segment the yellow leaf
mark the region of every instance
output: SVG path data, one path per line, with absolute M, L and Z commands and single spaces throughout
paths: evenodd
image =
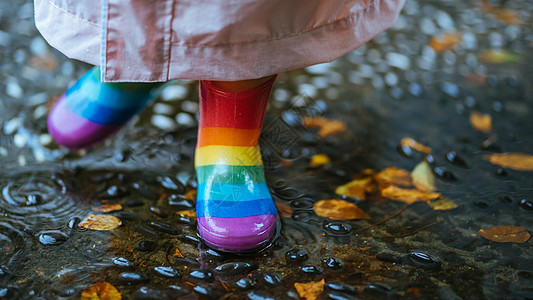
M 461 34 L 457 33 L 445 33 L 444 35 L 432 38 L 429 43 L 429 46 L 437 53 L 445 52 L 450 50 L 454 48 L 453 47 L 461 42 L 462 38 Z
M 408 137 L 404 138 L 400 142 L 402 146 L 406 146 L 410 148 L 426 154 L 431 154 L 431 148 L 426 146 L 419 143 L 415 140 L 411 138 L 406 138 Z
M 502 153 L 500 154 L 493 154 L 484 156 L 484 158 L 488 160 L 493 164 L 501 166 L 501 167 L 524 171 L 533 171 L 533 156 L 531 155 L 520 153 Z
M 183 254 L 181 252 L 177 247 L 175 250 L 175 253 L 172 255 L 180 258 L 184 258 Z
M 369 186 L 373 183 L 372 177 L 363 177 L 365 178 L 356 179 L 349 182 L 336 188 L 335 193 L 339 195 L 347 196 L 356 198 L 362 200 L 366 200 L 366 193 L 369 189 Z
M 80 300 L 121 300 L 122 298 L 120 293 L 114 286 L 107 282 L 97 282 L 89 287 L 88 289 L 83 290 L 81 295 Z
M 382 196 L 383 196 L 392 200 L 400 201 L 405 203 L 410 204 L 414 202 L 421 201 L 427 202 L 434 199 L 438 198 L 442 195 L 440 193 L 430 192 L 424 192 L 414 189 L 406 189 L 395 186 L 390 186 L 382 190 Z
M 197 194 L 197 190 L 191 190 L 187 192 L 184 195 L 184 199 L 194 201 L 196 201 Z
M 431 200 L 428 204 L 432 209 L 437 210 L 450 210 L 458 207 L 458 205 L 450 199 L 446 197 L 440 197 L 440 198 L 433 200 Z
M 313 168 L 316 167 L 324 165 L 330 163 L 330 158 L 325 154 L 317 154 L 312 156 L 309 166 Z
M 187 210 L 184 210 L 176 212 L 176 214 L 184 216 L 188 218 L 194 219 L 195 217 L 196 219 L 196 213 L 195 211 Z
M 425 192 L 434 192 L 436 189 L 434 176 L 427 162 L 423 161 L 418 164 L 413 170 L 411 174 L 413 181 L 414 186 L 419 190 Z
M 365 219 L 369 219 L 371 217 L 354 204 L 343 200 L 331 199 L 333 200 L 321 200 L 317 202 L 313 205 L 315 212 L 318 216 L 329 218 L 335 220 Z
M 117 228 L 122 225 L 121 220 L 116 217 L 109 215 L 100 215 L 90 214 L 88 217 L 79 223 L 78 227 L 93 230 L 111 230 Z
M 107 213 L 114 211 L 122 210 L 122 208 L 123 208 L 121 204 L 101 204 L 103 205 L 95 206 L 91 207 L 92 210 L 96 212 L 100 212 Z
M 513 226 L 495 226 L 484 229 L 480 229 L 479 234 L 487 239 L 491 240 L 491 241 L 504 243 L 507 242 L 519 243 L 523 243 L 529 240 L 530 235 L 523 227 Z
M 289 218 L 292 216 L 293 212 L 292 208 L 287 204 L 285 203 L 276 202 L 275 204 L 279 212 L 280 217 L 283 218 Z
M 488 50 L 480 53 L 479 56 L 480 60 L 484 62 L 493 63 L 520 63 L 523 61 L 523 57 L 521 54 L 508 51 L 509 50 Z
M 325 282 L 324 278 L 320 281 L 303 283 L 294 283 L 294 286 L 300 298 L 307 300 L 316 300 L 322 292 L 324 288 Z
M 475 111 L 470 114 L 470 122 L 473 128 L 479 131 L 486 132 L 490 132 L 492 129 L 492 120 L 490 115 L 486 114 L 482 114 L 479 112 Z
M 395 167 L 391 167 L 383 170 L 375 175 L 375 179 L 378 184 L 380 189 L 383 189 L 391 185 L 412 186 L 412 181 L 411 174 L 407 171 L 403 169 Z
M 346 131 L 347 127 L 345 123 L 341 121 L 336 120 L 332 120 L 321 117 L 305 117 L 303 120 L 303 126 L 310 128 L 318 127 L 320 128 L 318 133 L 321 138 L 331 135 L 341 133 Z

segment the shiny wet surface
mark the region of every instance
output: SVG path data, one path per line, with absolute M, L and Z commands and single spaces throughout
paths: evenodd
M 0 297 L 24 299 L 79 298 L 82 291 L 100 280 L 113 284 L 126 299 L 208 298 L 299 299 L 294 284 L 325 279 L 323 298 L 336 299 L 418 299 L 498 299 L 502 298 L 525 299 L 533 297 L 533 253 L 531 239 L 523 243 L 496 243 L 479 236 L 479 229 L 499 225 L 515 225 L 533 231 L 533 173 L 494 166 L 484 159 L 485 154 L 505 152 L 533 153 L 533 95 L 531 74 L 533 6 L 525 1 L 490 2 L 518 14 L 521 23 L 512 26 L 483 11 L 478 2 L 442 1 L 408 2 L 397 25 L 360 49 L 331 64 L 321 65 L 278 76 L 261 138 L 267 181 L 276 203 L 291 207 L 292 213 L 282 215 L 280 236 L 271 247 L 257 254 L 231 255 L 211 250 L 198 242 L 195 219 L 176 212 L 194 211 L 195 203 L 185 195 L 197 187 L 192 163 L 196 138 L 197 87 L 195 82 L 176 82 L 163 88 L 161 97 L 109 143 L 88 151 L 70 152 L 53 145 L 46 132 L 46 102 L 60 95 L 64 89 L 89 68 L 49 49 L 33 27 L 31 2 L 17 1 L 0 4 L 1 86 L 0 97 L 0 166 Z M 391 166 L 411 170 L 424 158 L 432 163 L 438 191 L 458 204 L 456 209 L 439 211 L 420 201 L 410 205 L 375 197 L 364 201 L 347 197 L 372 217 L 367 220 L 337 221 L 317 216 L 312 205 L 320 200 L 339 198 L 334 189 L 365 169 L 381 170 Z M 107 232 L 82 229 L 77 225 L 100 204 L 121 204 L 123 209 L 108 213 L 119 218 L 123 225 Z M 316 130 L 301 126 L 304 116 L 319 116 L 346 122 L 348 130 L 340 134 L 320 138 Z M 430 38 L 446 32 L 461 32 L 463 41 L 451 51 L 436 53 L 428 46 Z M 492 134 L 473 130 L 468 117 L 473 110 L 491 114 L 493 122 Z M 411 137 L 432 148 L 432 157 L 398 146 L 403 137 Z M 516 55 L 502 62 L 486 62 L 481 54 L 490 49 L 504 49 Z M 309 168 L 310 158 L 317 153 L 326 153 L 333 161 L 327 167 Z

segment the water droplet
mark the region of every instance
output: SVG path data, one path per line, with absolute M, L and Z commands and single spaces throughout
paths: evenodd
M 171 278 L 176 278 L 181 276 L 181 274 L 176 270 L 171 267 L 163 266 L 157 266 L 153 269 L 155 273 L 164 277 Z
M 248 277 L 247 277 L 239 279 L 235 284 L 240 288 L 240 289 L 245 290 L 251 289 L 254 285 L 254 283 L 252 279 Z
M 146 275 L 138 273 L 130 272 L 124 272 L 118 275 L 118 283 L 122 285 L 128 285 L 128 286 L 141 284 L 149 281 L 149 279 Z
M 450 151 L 444 154 L 447 161 L 455 165 L 462 167 L 467 167 L 468 165 L 465 160 L 458 155 L 455 151 Z
M 161 218 L 167 218 L 168 216 L 168 214 L 167 213 L 162 211 L 161 208 L 160 208 L 156 206 L 150 206 L 149 209 L 152 213 L 160 217 Z
M 438 178 L 449 181 L 457 181 L 457 177 L 450 171 L 443 167 L 437 167 L 433 168 L 433 170 L 434 173 Z
M 325 232 L 330 235 L 336 236 L 347 235 L 351 233 L 352 231 L 352 226 L 338 221 L 325 221 L 322 226 Z
M 190 277 L 197 279 L 204 280 L 209 282 L 213 281 L 214 277 L 212 272 L 205 270 L 196 270 L 189 273 Z
M 117 257 L 113 259 L 113 264 L 120 267 L 124 267 L 127 268 L 132 267 L 132 265 L 130 261 L 125 258 L 121 257 Z
M 134 292 L 132 296 L 133 300 L 166 300 L 170 299 L 166 293 L 158 288 L 153 286 L 143 286 Z
M 247 294 L 249 300 L 279 300 L 279 299 L 266 293 L 262 291 L 252 291 Z
M 161 232 L 173 235 L 177 235 L 181 233 L 181 231 L 179 228 L 172 226 L 169 224 L 161 222 L 150 222 L 149 225 L 156 230 Z
M 147 240 L 142 240 L 144 241 L 140 241 L 135 247 L 135 250 L 146 252 L 150 252 L 156 249 L 157 247 L 157 243 L 153 241 Z
M 286 254 L 286 262 L 289 263 L 297 263 L 302 262 L 308 259 L 308 253 L 306 250 L 300 249 L 290 249 Z
M 412 262 L 416 265 L 421 266 L 425 268 L 435 268 L 439 266 L 439 264 L 437 260 L 430 255 L 424 252 L 420 251 L 412 251 L 412 252 L 408 254 L 408 256 Z
M 256 266 L 258 265 L 245 262 L 227 262 L 229 263 L 225 263 L 218 266 L 214 269 L 215 274 L 219 276 L 234 276 L 240 274 L 249 272 L 258 267 Z
M 303 266 L 299 269 L 302 274 L 317 276 L 323 274 L 323 270 L 320 267 L 312 265 L 306 265 L 308 266 Z
M 262 278 L 264 282 L 271 286 L 277 286 L 281 284 L 282 278 L 281 276 L 275 273 L 271 272 L 265 272 L 262 274 Z
M 50 230 L 52 231 L 45 231 L 40 233 L 39 236 L 39 242 L 44 245 L 60 245 L 67 241 L 68 237 L 68 236 L 60 231 L 54 230 Z
M 313 215 L 311 212 L 301 210 L 303 211 L 295 211 L 291 217 L 293 220 L 301 222 L 305 222 L 309 220 Z
M 328 258 L 323 260 L 323 264 L 328 268 L 334 270 L 338 270 L 342 268 L 343 267 L 343 263 L 341 260 L 334 257 L 330 257 Z
M 519 206 L 523 209 L 529 211 L 533 211 L 533 202 L 529 200 L 525 199 L 521 199 L 519 202 Z
M 313 208 L 313 202 L 310 200 L 303 198 L 301 199 L 292 200 L 289 204 L 294 208 L 297 209 Z

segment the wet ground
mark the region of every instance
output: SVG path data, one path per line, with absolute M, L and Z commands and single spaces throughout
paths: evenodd
M 47 105 L 90 67 L 70 60 L 48 47 L 33 26 L 32 4 L 27 1 L 0 2 L 0 165 L 0 299 L 76 299 L 92 284 L 105 281 L 116 287 L 124 299 L 191 299 L 200 298 L 301 299 L 294 283 L 325 282 L 321 299 L 533 299 L 533 242 L 496 243 L 479 235 L 479 229 L 512 224 L 533 232 L 533 172 L 495 166 L 484 158 L 485 154 L 512 152 L 533 154 L 533 77 L 533 5 L 527 1 L 408 1 L 396 26 L 361 48 L 332 63 L 283 74 L 276 83 L 261 140 L 268 182 L 277 204 L 284 209 L 278 239 L 263 252 L 245 255 L 230 255 L 210 250 L 198 241 L 194 218 L 175 213 L 195 211 L 189 194 L 196 186 L 192 162 L 197 126 L 196 82 L 177 81 L 166 86 L 152 105 L 109 142 L 89 151 L 70 152 L 55 145 L 46 131 Z M 405 203 L 370 195 L 366 201 L 334 194 L 337 186 L 347 183 L 365 169 L 382 170 L 391 166 L 411 170 L 423 160 L 428 160 L 436 178 L 437 191 L 458 205 L 452 210 L 434 210 L 425 202 Z M 324 199 L 342 199 L 357 204 L 371 219 L 336 221 L 316 215 L 312 204 Z M 84 230 L 77 225 L 102 204 L 122 204 L 122 209 L 107 214 L 120 218 L 123 226 L 107 231 Z M 302 127 L 302 119 L 313 115 L 347 123 L 347 131 L 321 138 L 316 129 Z M 492 130 L 486 133 L 473 128 L 469 117 L 474 110 L 492 116 Z M 460 41 L 452 42 L 449 50 L 433 50 L 429 40 L 445 33 L 460 33 Z M 407 136 L 431 148 L 431 156 L 397 145 Z M 316 168 L 308 167 L 312 156 L 319 153 L 327 154 L 332 163 Z

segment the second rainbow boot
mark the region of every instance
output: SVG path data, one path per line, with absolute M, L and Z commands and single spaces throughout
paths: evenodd
M 200 81 L 200 116 L 198 138 L 195 159 L 195 164 L 198 182 L 197 207 L 198 229 L 203 241 L 210 247 L 227 252 L 239 252 L 256 249 L 268 243 L 275 233 L 277 217 L 277 211 L 265 181 L 264 172 L 258 141 L 272 85 L 275 80 L 275 76 L 263 84 L 250 90 L 239 92 L 230 92 L 218 88 L 208 81 Z

